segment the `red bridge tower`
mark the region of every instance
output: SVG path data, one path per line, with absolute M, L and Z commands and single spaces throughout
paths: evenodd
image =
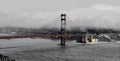
M 66 45 L 66 14 L 61 14 L 61 45 Z

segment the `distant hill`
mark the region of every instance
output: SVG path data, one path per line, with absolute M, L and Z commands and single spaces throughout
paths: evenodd
M 10 33 L 14 32 L 18 33 L 22 33 L 26 34 L 24 33 L 28 34 L 26 33 L 37 34 L 46 33 L 51 34 L 55 34 L 60 33 L 60 29 L 56 28 L 24 28 L 20 27 L 22 28 L 18 27 L 7 27 L 3 28 L 0 28 L 0 33 Z M 101 28 L 86 28 L 84 29 L 79 27 L 75 27 L 73 28 L 72 28 L 68 30 L 67 29 L 67 33 L 78 34 L 86 33 L 97 34 L 101 34 L 114 33 L 120 33 L 120 30 L 109 29 Z

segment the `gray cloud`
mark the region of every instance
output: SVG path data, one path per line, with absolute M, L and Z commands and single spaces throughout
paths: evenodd
M 70 19 L 68 21 L 71 19 L 72 23 L 73 21 L 75 25 L 71 24 L 69 25 L 73 26 L 86 27 L 96 27 L 107 28 L 120 29 L 119 26 L 120 26 L 119 22 L 120 24 L 120 13 L 118 5 L 117 7 L 108 5 L 93 5 L 95 6 L 91 6 L 90 8 L 83 8 L 72 10 L 58 11 L 54 12 L 48 11 L 30 10 L 27 10 L 14 13 L 8 14 L 6 14 L 0 13 L 0 27 L 12 26 L 19 27 L 24 27 L 35 28 L 39 28 L 44 26 L 48 24 L 48 27 L 60 27 L 60 14 L 62 13 L 66 13 Z M 47 23 L 52 23 L 50 24 Z

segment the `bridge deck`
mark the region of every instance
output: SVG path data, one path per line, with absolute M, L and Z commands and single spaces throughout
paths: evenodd
M 0 39 L 8 39 L 21 38 L 30 38 L 41 37 L 45 38 L 52 37 L 56 37 L 54 38 L 59 37 L 63 37 L 65 36 L 60 34 L 56 35 L 46 34 L 40 34 L 38 35 L 17 35 L 5 36 L 0 36 Z M 76 34 L 78 35 L 74 34 L 67 34 L 66 37 L 70 37 L 81 36 L 83 34 Z

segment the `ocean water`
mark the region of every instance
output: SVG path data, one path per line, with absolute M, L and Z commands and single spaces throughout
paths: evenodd
M 55 41 L 48 39 L 32 39 L 26 38 L 24 39 L 19 39 L 3 40 L 5 39 L 0 40 L 0 54 L 6 55 L 10 57 L 15 59 L 17 61 L 120 61 L 120 43 L 103 42 L 93 43 L 83 44 L 85 43 L 77 43 L 74 41 L 67 41 L 67 46 L 59 46 L 60 40 Z

